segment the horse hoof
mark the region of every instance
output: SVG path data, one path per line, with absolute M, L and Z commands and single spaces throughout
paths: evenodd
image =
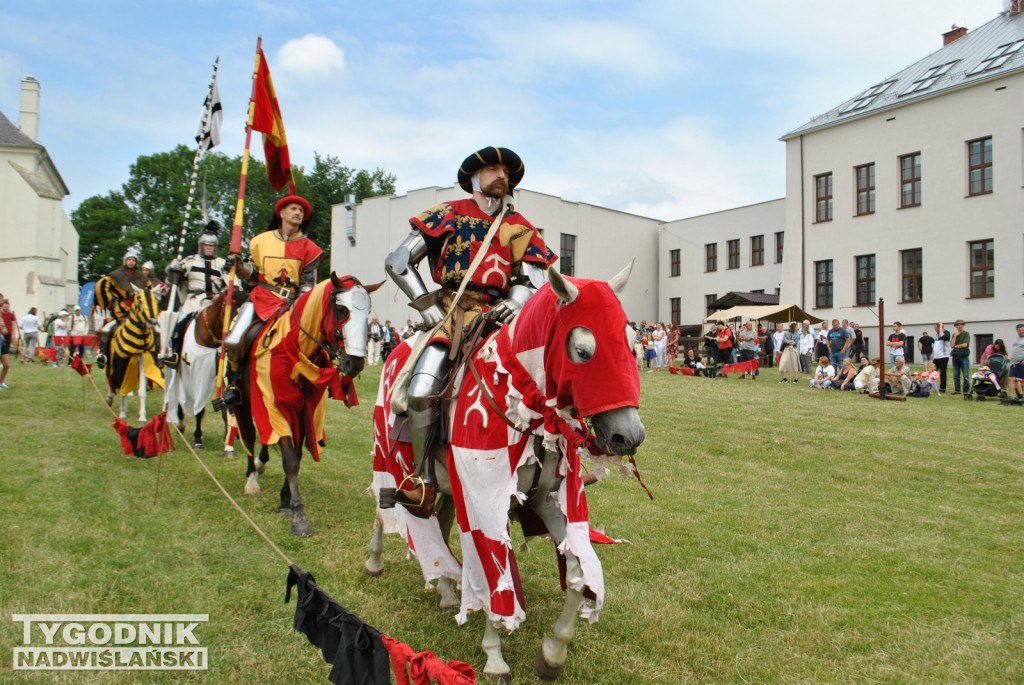
M 511 681 L 512 681 L 510 673 L 493 674 L 484 672 L 483 675 L 487 682 L 495 683 L 499 683 L 502 685 L 510 685 Z
M 553 681 L 557 679 L 564 668 L 564 665 L 554 666 L 548 664 L 543 654 L 543 648 L 538 650 L 534 666 L 535 673 L 540 679 L 548 681 Z
M 364 573 L 366 576 L 374 578 L 381 577 L 384 571 L 383 565 L 378 569 L 372 569 L 367 562 L 364 566 Z
M 292 521 L 291 528 L 291 532 L 293 536 L 300 537 L 307 537 L 312 535 L 312 528 L 308 520 L 303 520 L 298 522 Z
M 261 489 L 258 485 L 254 486 L 246 485 L 244 489 L 244 494 L 250 495 L 259 493 Z
M 203 442 L 201 441 L 194 441 L 193 444 L 193 448 L 196 449 L 203 449 L 204 447 Z
M 266 469 L 267 462 L 264 462 L 257 459 L 254 464 L 257 474 L 263 475 Z
M 279 507 L 278 512 L 280 515 L 287 516 L 292 516 L 294 511 L 290 508 L 281 506 L 283 507 Z
M 224 450 L 222 454 L 222 458 L 227 459 L 231 459 L 235 458 L 235 452 L 232 450 Z
M 108 395 L 105 399 L 105 401 L 108 407 L 111 407 L 113 402 L 113 397 L 112 395 Z

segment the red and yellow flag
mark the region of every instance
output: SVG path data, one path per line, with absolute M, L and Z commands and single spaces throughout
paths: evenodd
M 292 184 L 290 159 L 282 116 L 265 56 L 261 48 L 258 51 L 259 66 L 254 91 L 254 107 L 252 129 L 262 133 L 268 178 L 273 188 L 278 190 L 287 184 Z

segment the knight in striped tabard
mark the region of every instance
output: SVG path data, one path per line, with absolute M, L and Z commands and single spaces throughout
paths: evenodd
M 96 298 L 98 306 L 108 311 L 109 317 L 100 330 L 101 351 L 96 360 L 97 367 L 104 368 L 109 354 L 110 340 L 114 330 L 133 305 L 136 288 L 144 288 L 149 283 L 138 267 L 141 257 L 135 247 L 128 249 L 123 258 L 123 265 L 98 281 L 96 289 Z
M 107 373 L 111 392 L 120 390 L 128 375 L 131 383 L 139 376 L 125 373 L 131 367 L 128 361 L 135 357 L 148 368 L 155 368 L 157 343 L 155 330 L 156 320 L 159 310 L 156 293 L 148 288 L 142 289 L 133 287 L 135 296 L 132 307 L 127 311 L 126 315 L 114 332 L 110 342 L 110 368 Z

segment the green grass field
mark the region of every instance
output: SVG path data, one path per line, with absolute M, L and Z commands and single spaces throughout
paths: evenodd
M 606 604 L 598 624 L 579 624 L 562 683 L 816 683 L 821 682 L 1024 683 L 1024 461 L 1020 441 L 1024 409 L 943 397 L 893 402 L 775 383 L 778 374 L 767 369 L 760 380 L 711 380 L 642 373 L 642 415 L 649 435 L 636 460 L 656 499 L 650 502 L 635 480 L 615 476 L 589 489 L 593 525 L 632 543 L 599 548 L 606 579 Z M 0 682 L 130 683 L 135 682 L 272 683 L 325 681 L 330 668 L 291 624 L 295 604 L 283 604 L 286 565 L 231 507 L 182 444 L 163 459 L 158 502 L 153 504 L 157 461 L 123 456 L 106 407 L 73 371 L 15 364 L 0 402 L 4 439 L 0 448 Z M 208 421 L 204 461 L 282 550 L 352 612 L 398 640 L 482 668 L 482 616 L 461 627 L 436 607 L 437 594 L 424 592 L 417 564 L 405 560 L 399 539 L 388 539 L 385 576 L 372 580 L 361 573 L 373 517 L 373 501 L 362 493 L 370 481 L 371 417 L 379 366 L 367 370 L 357 383 L 362 405 L 350 410 L 335 401 L 329 409 L 329 448 L 321 462 L 303 461 L 302 488 L 315 536 L 296 540 L 275 508 L 283 476 L 276 453 L 258 496 L 243 496 L 244 459 L 221 459 L 222 427 Z M 22 640 L 11 613 L 208 613 L 211 621 L 196 632 L 211 657 L 207 672 L 14 672 L 11 652 Z M 561 606 L 554 552 L 549 542 L 538 539 L 519 558 L 527 599 L 528 620 L 503 642 L 516 683 L 533 683 L 532 658 Z M 161 404 L 159 390 L 150 398 L 151 416 Z

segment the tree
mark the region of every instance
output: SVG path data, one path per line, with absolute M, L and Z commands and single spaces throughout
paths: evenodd
M 93 281 L 115 269 L 121 265 L 124 252 L 131 244 L 126 238 L 127 233 L 136 225 L 135 216 L 120 192 L 115 191 L 103 196 L 93 196 L 84 200 L 71 214 L 71 220 L 79 235 L 79 278 L 81 285 Z

